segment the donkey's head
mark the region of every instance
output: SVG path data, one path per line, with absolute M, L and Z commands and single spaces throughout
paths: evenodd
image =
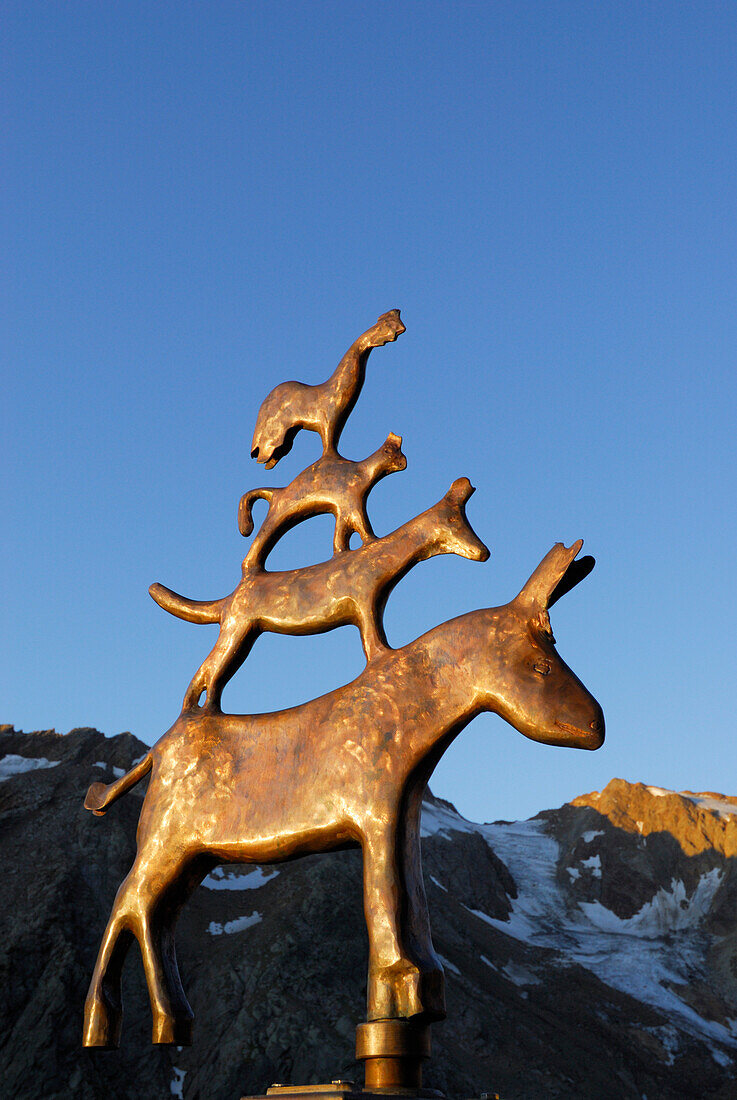
M 495 665 L 485 692 L 485 706 L 497 713 L 527 737 L 547 744 L 590 749 L 598 749 L 604 741 L 604 719 L 601 707 L 557 653 L 548 613 L 551 606 L 590 572 L 594 565 L 593 557 L 575 558 L 583 544 L 581 539 L 568 548 L 559 542 L 549 551 L 516 598 L 506 606 L 492 611 L 494 625 L 489 656 Z

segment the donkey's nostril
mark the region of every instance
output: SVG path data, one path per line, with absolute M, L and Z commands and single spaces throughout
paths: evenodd
M 601 730 L 602 726 L 602 722 L 597 719 L 590 723 L 590 727 L 593 731 L 597 732 Z

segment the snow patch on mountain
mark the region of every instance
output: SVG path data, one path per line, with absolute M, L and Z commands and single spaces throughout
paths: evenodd
M 572 910 L 556 874 L 559 855 L 559 843 L 547 833 L 544 820 L 481 825 L 476 828 L 507 867 L 517 883 L 518 897 L 512 900 L 509 920 L 496 919 L 477 909 L 468 910 L 499 931 L 529 945 L 556 950 L 562 963 L 582 965 L 610 986 L 664 1012 L 684 1030 L 705 1041 L 737 1049 L 737 1041 L 730 1028 L 700 1016 L 670 988 L 690 984 L 704 969 L 706 938 L 698 933 L 698 924 L 709 909 L 723 876 L 718 868 L 704 874 L 689 899 L 683 883 L 672 881 L 669 890 L 661 890 L 634 917 L 623 921 L 597 902 L 582 903 Z M 442 828 L 452 830 L 450 823 L 444 821 Z M 729 1057 L 717 1049 L 715 1056 Z
M 444 969 L 450 970 L 457 975 L 461 977 L 461 972 L 458 967 L 444 956 L 438 954 L 438 957 Z
M 601 859 L 598 853 L 579 861 L 581 867 L 591 871 L 592 874 L 596 877 L 601 878 Z
M 111 770 L 116 778 L 122 778 L 126 773 L 124 769 L 104 761 L 95 761 L 92 766 L 94 767 L 98 767 L 104 770 Z
M 700 808 L 716 814 L 721 817 L 729 817 L 737 815 L 737 803 L 733 800 L 717 798 L 710 795 L 702 795 L 692 794 L 688 792 L 682 792 L 682 796 Z
M 61 761 L 51 761 L 42 757 L 25 757 L 14 754 L 6 754 L 0 761 L 0 783 L 17 775 L 33 771 L 39 769 L 56 767 Z
M 678 1032 L 674 1027 L 667 1025 L 655 1027 L 648 1027 L 644 1029 L 656 1039 L 663 1049 L 665 1055 L 664 1060 L 666 1065 L 672 1065 L 680 1049 L 680 1044 Z
M 261 914 L 255 911 L 249 916 L 243 916 L 227 922 L 223 924 L 216 922 L 210 922 L 208 929 L 209 934 L 214 935 L 231 934 L 243 931 L 261 922 L 263 918 Z
M 529 969 L 511 960 L 502 968 L 502 973 L 517 986 L 522 987 L 541 984 L 541 979 Z
M 512 904 L 509 920 L 493 918 L 476 909 L 469 909 L 478 917 L 504 933 L 527 943 L 548 946 L 544 940 L 558 930 L 559 922 L 556 908 L 564 905 L 563 896 L 555 880 L 555 871 L 559 852 L 558 843 L 545 832 L 545 823 L 539 819 L 519 822 L 477 826 L 477 830 L 487 841 L 495 853 L 506 865 L 517 883 L 518 897 Z M 517 879 L 518 870 L 522 879 Z
M 170 1093 L 179 1100 L 183 1100 L 183 1091 L 184 1081 L 187 1071 L 173 1066 L 173 1078 L 170 1084 Z
M 722 873 L 717 867 L 702 875 L 692 896 L 688 898 L 684 882 L 672 879 L 669 889 L 662 888 L 631 918 L 622 919 L 597 902 L 580 902 L 579 907 L 593 924 L 602 931 L 616 934 L 643 937 L 652 939 L 664 936 L 671 932 L 695 927 L 707 914 L 722 880 Z
M 260 866 L 244 873 L 236 873 L 228 872 L 220 865 L 214 869 L 212 873 L 203 880 L 202 885 L 211 890 L 240 890 L 257 889 L 280 874 L 278 870 L 265 871 Z
M 446 839 L 451 839 L 451 834 L 460 832 L 473 833 L 479 831 L 480 827 L 464 818 L 457 812 L 437 802 L 423 802 L 421 820 L 421 836 L 426 837 L 438 835 Z
M 647 786 L 647 792 L 656 797 L 662 797 L 674 794 L 686 799 L 705 811 L 710 812 L 722 817 L 729 817 L 737 814 L 737 800 L 707 792 L 699 793 L 688 791 L 675 792 L 654 786 Z

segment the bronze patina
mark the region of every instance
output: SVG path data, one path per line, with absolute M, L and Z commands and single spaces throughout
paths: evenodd
M 196 705 L 205 692 L 205 706 L 219 709 L 223 687 L 244 661 L 257 637 L 264 631 L 301 635 L 321 633 L 340 625 L 353 624 L 359 627 L 367 662 L 387 647 L 381 616 L 390 591 L 414 564 L 437 554 L 453 553 L 480 561 L 488 559 L 489 551 L 472 530 L 463 507 L 474 490 L 466 477 L 455 481 L 440 502 L 382 539 L 373 538 L 357 550 L 337 553 L 329 561 L 291 571 L 270 572 L 251 564 L 244 566 L 241 582 L 230 596 L 211 602 L 190 600 L 157 583 L 149 591 L 156 602 L 172 614 L 194 623 L 220 623 L 219 638 L 188 687 L 183 706 L 186 711 Z
M 358 1028 L 357 1056 L 365 1062 L 366 1088 L 420 1089 L 422 1059 L 429 1055 L 428 1022 L 445 1017 L 443 969 L 433 948 L 420 860 L 420 815 L 426 785 L 443 752 L 475 715 L 493 710 L 527 738 L 553 745 L 597 749 L 605 739 L 602 709 L 557 653 L 548 613 L 551 606 L 592 570 L 593 557 L 577 557 L 583 542 L 553 545 L 516 597 L 504 606 L 473 611 L 444 623 L 399 650 L 388 647 L 381 616 L 392 587 L 417 563 L 435 554 L 454 553 L 483 562 L 489 552 L 470 527 L 464 507 L 474 489 L 466 477 L 457 479 L 440 502 L 387 536 L 376 538 L 366 513 L 365 498 L 376 480 L 406 465 L 399 436 L 390 435 L 382 448 L 363 462 L 352 462 L 337 454 L 338 437 L 359 394 L 369 351 L 404 332 L 398 310 L 391 310 L 353 344 L 330 379 L 320 387 L 287 382 L 273 390 L 260 409 L 251 453 L 270 469 L 288 450 L 301 427 L 320 432 L 324 455 L 284 488 L 251 490 L 240 500 L 239 529 L 252 532 L 251 506 L 258 496 L 269 500 L 269 511 L 242 565 L 242 579 L 230 597 L 210 602 L 188 600 L 157 583 L 150 594 L 168 611 L 193 623 L 220 623 L 219 639 L 190 683 L 179 719 L 130 772 L 110 785 L 92 783 L 84 804 L 99 816 L 144 776 L 151 774 L 140 817 L 135 862 L 116 895 L 85 1005 L 84 1044 L 111 1048 L 119 1044 L 122 1015 L 120 976 L 126 953 L 134 938 L 140 945 L 153 1013 L 153 1043 L 190 1043 L 193 1017 L 180 981 L 174 945 L 175 920 L 191 892 L 221 862 L 271 863 L 332 849 L 360 847 L 363 855 L 365 915 L 369 940 L 367 1021 Z M 221 692 L 263 630 L 308 635 L 352 623 L 361 631 L 367 666 L 352 683 L 294 708 L 258 716 L 222 713 Z M 268 554 L 286 529 L 322 511 L 336 516 L 334 555 L 325 563 L 274 573 L 263 568 Z M 364 544 L 349 550 L 353 531 Z
M 280 537 L 303 519 L 320 514 L 333 514 L 336 521 L 334 540 L 334 552 L 348 549 L 351 536 L 356 532 L 364 544 L 375 537 L 366 509 L 366 497 L 375 484 L 389 474 L 406 469 L 406 459 L 401 450 L 402 438 L 391 432 L 382 447 L 365 460 L 354 462 L 344 458 L 334 450 L 324 455 L 300 474 L 285 488 L 259 487 L 244 494 L 239 505 L 238 522 L 241 533 L 245 538 L 253 532 L 252 507 L 257 498 L 269 501 L 268 513 L 253 541 L 243 564 L 244 570 L 263 565 L 268 554 Z
M 258 414 L 252 444 L 251 456 L 270 469 L 291 450 L 295 436 L 302 427 L 320 434 L 325 455 L 335 452 L 344 426 L 359 397 L 364 382 L 366 364 L 371 350 L 393 341 L 406 330 L 400 319 L 400 311 L 395 309 L 380 316 L 375 324 L 353 343 L 327 382 L 314 386 L 292 381 L 280 384 L 264 399 Z

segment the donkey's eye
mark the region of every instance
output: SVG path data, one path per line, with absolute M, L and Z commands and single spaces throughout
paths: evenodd
M 547 660 L 539 660 L 533 664 L 534 671 L 543 676 L 548 675 L 551 671 L 551 663 Z

